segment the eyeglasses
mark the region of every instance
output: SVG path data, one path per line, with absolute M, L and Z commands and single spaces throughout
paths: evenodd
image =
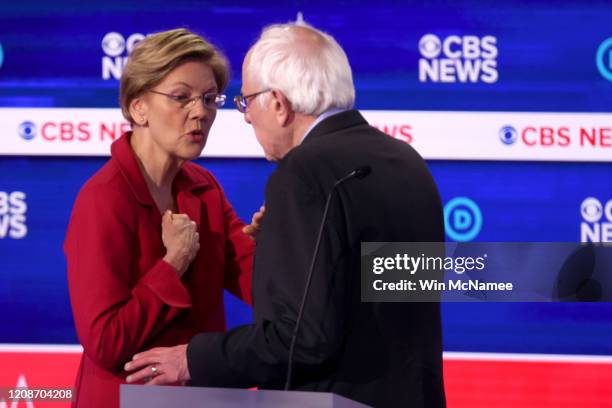
M 211 109 L 215 109 L 220 108 L 226 103 L 227 96 L 223 94 L 213 93 L 208 93 L 199 95 L 194 97 L 190 97 L 186 95 L 182 94 L 177 95 L 169 94 L 153 90 L 150 90 L 149 92 L 165 96 L 179 103 L 182 109 L 191 109 L 196 105 L 197 101 L 202 100 L 206 108 Z
M 249 98 L 254 98 L 259 95 L 268 92 L 269 92 L 273 89 L 266 89 L 252 94 L 246 95 L 242 95 L 242 92 L 240 95 L 236 95 L 233 99 L 237 109 L 239 112 L 244 113 L 246 112 L 248 106 L 248 102 Z

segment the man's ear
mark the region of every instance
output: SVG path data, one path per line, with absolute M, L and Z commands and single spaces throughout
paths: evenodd
M 295 112 L 293 111 L 291 103 L 286 97 L 283 93 L 277 90 L 272 90 L 271 92 L 270 105 L 271 103 L 270 109 L 272 109 L 275 117 L 279 126 L 286 127 L 293 121 Z
M 129 111 L 132 118 L 137 125 L 142 126 L 146 126 L 148 123 L 148 116 L 147 118 L 148 110 L 148 106 L 146 102 L 143 97 L 139 97 L 132 100 L 129 107 Z

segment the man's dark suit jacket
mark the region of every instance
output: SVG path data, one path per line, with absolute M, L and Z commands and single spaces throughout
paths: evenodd
M 360 298 L 360 242 L 365 241 L 420 241 L 435 242 L 444 240 L 443 213 L 437 189 L 425 163 L 412 147 L 369 126 L 358 111 L 352 110 L 333 115 L 315 126 L 302 143 L 287 154 L 270 177 L 265 192 L 266 213 L 257 243 L 253 274 L 254 322 L 225 333 L 209 333 L 196 336 L 188 346 L 188 364 L 194 386 L 282 388 L 285 380 L 289 346 L 327 195 L 336 181 L 359 166 L 370 165 L 373 172 L 363 180 L 349 180 L 339 188 L 332 204 L 300 329 L 294 357 L 293 389 L 336 393 L 378 407 L 440 407 L 445 405 L 442 372 L 442 354 L 439 303 L 361 303 Z

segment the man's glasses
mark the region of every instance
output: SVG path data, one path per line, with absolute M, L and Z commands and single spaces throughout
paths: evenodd
M 210 109 L 214 109 L 221 108 L 225 104 L 227 96 L 223 94 L 213 93 L 209 93 L 203 94 L 193 97 L 181 94 L 177 95 L 169 94 L 153 90 L 150 90 L 149 92 L 165 96 L 175 101 L 180 104 L 181 108 L 186 109 L 190 109 L 194 107 L 199 100 L 202 100 L 206 108 Z
M 254 98 L 259 95 L 271 91 L 271 89 L 266 89 L 252 94 L 246 95 L 242 95 L 242 93 L 239 95 L 234 96 L 234 100 L 237 110 L 242 113 L 246 113 L 246 112 L 248 106 L 248 102 L 250 98 Z

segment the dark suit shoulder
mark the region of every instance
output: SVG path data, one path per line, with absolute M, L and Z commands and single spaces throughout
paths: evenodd
M 291 172 L 299 176 L 307 182 L 312 181 L 313 176 L 317 178 L 338 179 L 349 173 L 357 167 L 369 165 L 385 172 L 394 169 L 400 172 L 406 172 L 419 174 L 428 172 L 425 162 L 412 146 L 390 136 L 368 124 L 356 110 L 331 116 L 320 123 L 308 134 L 302 143 L 289 152 L 279 164 L 279 170 Z

